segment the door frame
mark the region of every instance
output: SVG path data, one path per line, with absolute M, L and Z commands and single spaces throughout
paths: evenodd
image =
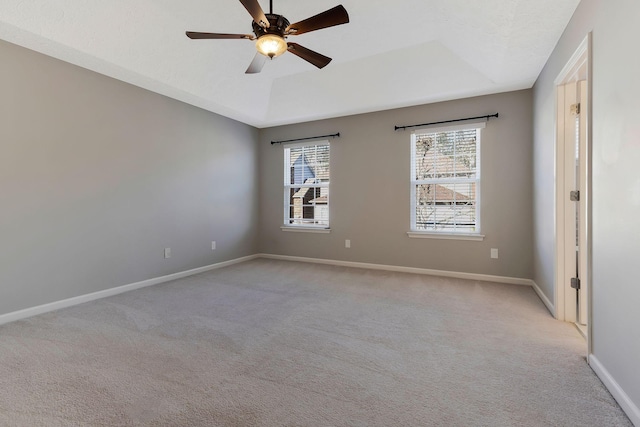
M 577 80 L 580 72 L 586 71 L 588 107 L 585 116 L 587 120 L 586 150 L 582 154 L 584 167 L 580 169 L 580 202 L 582 230 L 580 234 L 580 246 L 581 282 L 587 289 L 587 359 L 592 350 L 592 305 L 591 266 L 592 262 L 591 237 L 591 183 L 592 167 L 591 163 L 592 131 L 592 34 L 590 31 L 554 81 L 556 97 L 555 192 L 555 240 L 556 244 L 555 263 L 556 268 L 555 285 L 555 315 L 558 320 L 576 322 L 575 289 L 571 288 L 568 278 L 567 261 L 575 244 L 575 237 L 565 224 L 565 211 L 570 204 L 569 195 L 570 189 L 565 181 L 567 144 L 575 144 L 575 140 L 567 141 L 565 130 L 565 114 L 569 114 L 564 109 L 564 85 Z

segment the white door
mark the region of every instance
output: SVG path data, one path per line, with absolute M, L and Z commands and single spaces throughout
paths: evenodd
M 579 107 L 576 116 L 576 184 L 581 196 L 576 204 L 576 221 L 577 239 L 576 254 L 578 279 L 580 279 L 580 285 L 578 290 L 577 303 L 577 323 L 587 325 L 587 298 L 588 294 L 587 290 L 588 282 L 584 280 L 587 276 L 587 252 L 586 248 L 587 238 L 587 223 L 585 219 L 586 207 L 586 192 L 588 175 L 587 162 L 589 155 L 587 150 L 588 112 L 590 107 L 588 104 L 587 82 L 584 80 L 577 82 L 577 102 Z
M 565 186 L 564 198 L 565 210 L 565 283 L 570 283 L 573 290 L 568 301 L 569 305 L 575 307 L 567 313 L 567 320 L 572 320 L 581 325 L 587 325 L 587 284 L 587 257 L 586 242 L 587 232 L 585 216 L 586 212 L 587 161 L 588 157 L 587 144 L 588 134 L 588 103 L 587 84 L 585 80 L 567 83 L 563 87 L 563 96 L 565 143 L 565 174 L 564 178 Z

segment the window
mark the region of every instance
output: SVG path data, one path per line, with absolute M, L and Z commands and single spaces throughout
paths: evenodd
M 480 136 L 484 123 L 417 131 L 412 134 L 411 147 L 412 172 L 411 183 L 411 229 L 410 236 L 419 238 L 421 234 L 479 235 L 480 231 L 479 201 L 480 197 Z
M 329 181 L 330 169 L 329 165 L 330 153 L 329 141 L 290 145 L 284 149 L 284 226 L 292 227 L 329 228 Z

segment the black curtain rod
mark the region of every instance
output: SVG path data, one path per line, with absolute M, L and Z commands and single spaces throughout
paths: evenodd
M 455 122 L 472 120 L 484 118 L 488 119 L 493 118 L 498 118 L 500 113 L 496 113 L 492 115 L 479 116 L 466 118 L 441 121 L 428 123 L 412 125 L 402 126 L 395 126 L 395 130 L 405 129 L 410 128 L 426 126 L 440 124 L 451 123 Z
M 316 139 L 334 137 L 332 138 L 339 137 L 340 137 L 340 133 L 335 133 L 337 134 L 326 135 L 311 137 L 294 139 L 278 141 L 271 141 L 271 144 L 278 144 L 292 142 L 308 140 Z

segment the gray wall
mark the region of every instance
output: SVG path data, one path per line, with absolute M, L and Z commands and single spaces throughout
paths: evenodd
M 531 195 L 532 105 L 531 90 L 495 95 L 266 129 L 260 130 L 260 193 L 261 197 L 260 250 L 265 253 L 383 264 L 524 278 L 532 278 L 532 208 Z M 500 112 L 500 118 L 491 120 L 483 131 L 481 159 L 482 167 L 482 233 L 487 236 L 483 242 L 423 239 L 412 239 L 407 236 L 410 219 L 410 131 L 394 132 L 394 125 L 421 123 L 488 114 Z M 269 141 L 328 134 L 340 132 L 342 137 L 331 141 L 330 234 L 317 234 L 284 232 L 280 230 L 283 220 L 283 146 L 271 145 Z M 490 259 L 490 248 L 499 248 L 500 259 Z M 344 239 L 351 239 L 351 249 L 345 249 Z
M 554 86 L 553 81 L 589 31 L 593 31 L 593 97 L 592 256 L 592 321 L 593 353 L 636 406 L 640 408 L 640 328 L 640 312 L 638 305 L 640 298 L 636 267 L 640 256 L 640 183 L 639 173 L 640 157 L 640 58 L 637 54 L 637 43 L 640 38 L 640 3 L 636 0 L 583 0 L 534 87 L 535 219 L 535 280 L 553 301 L 553 225 Z
M 0 41 L 0 314 L 252 254 L 257 251 L 257 129 L 16 46 Z M 163 247 L 172 247 L 172 259 L 163 259 Z M 211 240 L 217 240 L 218 250 L 211 251 Z

